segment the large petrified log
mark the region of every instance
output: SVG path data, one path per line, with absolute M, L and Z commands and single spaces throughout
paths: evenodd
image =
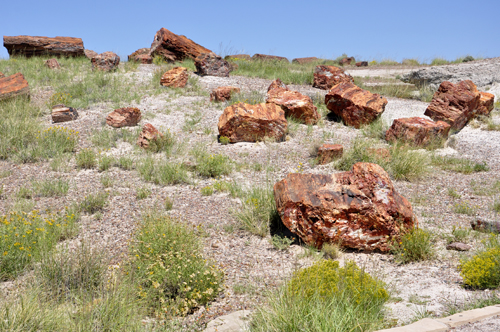
M 84 56 L 84 48 L 82 38 L 66 37 L 55 37 L 53 38 L 41 36 L 28 36 L 23 35 L 19 36 L 3 36 L 4 46 L 8 50 L 9 56 L 21 55 L 26 57 L 51 55 L 52 56 L 62 56 L 69 57 Z
M 328 109 L 343 120 L 346 125 L 359 128 L 363 125 L 371 123 L 383 113 L 388 102 L 387 99 L 381 96 L 362 89 L 350 82 L 345 82 L 335 85 L 325 96 L 325 103 Z
M 291 173 L 274 185 L 274 193 L 277 209 L 282 221 L 289 230 L 296 234 L 309 245 L 321 248 L 324 243 L 340 243 L 343 247 L 369 251 L 378 250 L 385 252 L 389 250 L 389 243 L 393 238 L 397 238 L 415 226 L 417 222 L 409 202 L 395 190 L 389 176 L 379 165 L 370 163 L 356 163 L 350 171 L 328 175 L 322 174 L 313 174 Z
M 29 96 L 30 92 L 28 83 L 24 77 L 21 73 L 17 73 L 10 76 L 0 78 L 0 100 L 6 99 L 18 96 L 25 95 Z
M 169 62 L 182 61 L 187 58 L 194 59 L 203 53 L 211 53 L 212 51 L 198 44 L 184 36 L 175 34 L 165 28 L 161 28 L 156 34 L 150 49 L 150 56 L 161 56 L 164 60 Z
M 103 71 L 113 71 L 117 69 L 120 62 L 120 58 L 116 53 L 108 51 L 97 55 L 91 58 L 92 69 L 95 70 L 95 69 Z
M 211 52 L 212 53 L 203 53 L 196 57 L 195 61 L 195 65 L 197 69 L 197 73 L 202 76 L 209 76 L 228 77 L 233 68 L 228 62 L 221 57 L 216 54 Z
M 229 138 L 230 143 L 241 142 L 254 142 L 268 138 L 278 141 L 282 140 L 285 135 L 287 128 L 287 123 L 283 109 L 279 106 L 275 104 L 268 104 L 264 103 L 253 105 L 241 103 L 227 107 L 219 118 L 218 129 L 220 135 Z
M 445 140 L 448 136 L 450 125 L 445 122 L 441 121 L 434 122 L 434 121 L 428 119 L 417 117 L 413 117 L 411 118 L 403 118 L 395 119 L 391 127 L 386 132 L 385 137 L 387 141 L 392 142 L 399 140 L 409 143 L 416 146 L 427 146 L 433 143 L 437 140 Z
M 327 90 L 340 83 L 349 82 L 355 82 L 352 76 L 345 73 L 343 69 L 335 66 L 330 66 L 320 65 L 315 67 L 314 75 L 313 86 L 320 89 Z
M 446 81 L 442 82 L 432 99 L 424 114 L 435 121 L 441 120 L 450 124 L 452 129 L 459 131 L 474 117 L 476 109 L 480 101 L 480 94 L 475 84 L 469 80 L 465 80 L 456 84 Z
M 312 99 L 308 96 L 304 95 L 297 91 L 292 91 L 287 88 L 289 87 L 279 87 L 271 88 L 274 86 L 279 86 L 279 81 L 277 84 L 278 79 L 272 83 L 268 90 L 266 102 L 276 104 L 282 107 L 285 112 L 285 117 L 292 117 L 308 125 L 317 123 L 321 117 L 317 111 L 317 107 L 313 104 Z
M 269 61 L 284 61 L 289 62 L 289 60 L 285 57 L 272 55 L 260 54 L 255 54 L 252 56 L 252 60 Z

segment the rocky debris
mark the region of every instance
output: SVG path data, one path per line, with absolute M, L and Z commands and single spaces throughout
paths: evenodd
M 359 128 L 363 125 L 367 125 L 375 120 L 383 113 L 388 102 L 387 99 L 381 96 L 362 89 L 350 82 L 345 82 L 334 86 L 325 96 L 325 103 L 328 109 L 333 112 L 336 116 L 340 117 L 346 125 Z
M 239 93 L 240 89 L 236 87 L 230 86 L 226 86 L 222 87 L 219 87 L 215 89 L 213 89 L 210 95 L 210 101 L 214 101 L 221 102 L 226 101 L 231 99 L 231 95 L 234 93 Z
M 366 61 L 359 61 L 361 62 L 356 62 L 356 67 L 366 67 L 368 66 L 368 62 Z
M 23 35 L 19 36 L 3 36 L 4 46 L 8 50 L 9 56 L 23 56 L 27 57 L 38 56 L 58 56 L 71 57 L 84 56 L 84 48 L 82 38 L 64 37 L 60 37 L 28 36 Z
M 271 61 L 284 61 L 289 62 L 289 61 L 286 57 L 271 55 L 259 54 L 255 54 L 252 56 L 252 60 Z
M 229 55 L 225 56 L 224 60 L 250 60 L 252 59 L 250 55 L 246 54 L 238 54 L 234 55 Z
M 196 57 L 195 61 L 195 65 L 197 69 L 197 73 L 202 76 L 209 76 L 228 77 L 233 68 L 228 62 L 221 57 L 212 52 L 210 53 L 203 53 Z
M 268 92 L 273 89 L 277 88 L 281 88 L 287 90 L 289 90 L 289 88 L 278 78 L 272 82 L 269 86 L 267 90 L 267 92 Z
M 439 140 L 445 140 L 448 136 L 449 131 L 451 127 L 448 123 L 441 121 L 435 122 L 431 120 L 419 117 L 413 117 L 409 118 L 405 118 L 395 119 L 391 127 L 386 131 L 385 135 L 386 141 L 393 142 L 397 140 L 401 140 L 416 146 L 427 146 Z
M 159 56 L 168 62 L 182 61 L 187 58 L 194 60 L 198 56 L 203 53 L 210 53 L 212 51 L 198 44 L 182 35 L 177 35 L 170 31 L 162 27 L 160 30 L 156 32 L 153 43 L 151 44 L 150 53 L 151 57 Z
M 116 54 L 114 52 L 110 52 L 108 51 L 95 56 L 91 58 L 92 68 L 93 70 L 110 71 L 116 70 L 120 62 L 120 57 Z
M 323 144 L 322 146 L 318 148 L 318 153 L 317 157 L 319 165 L 320 164 L 327 164 L 336 159 L 338 159 L 342 157 L 343 153 L 343 146 L 340 144 Z
M 174 67 L 174 68 L 164 73 L 161 78 L 160 83 L 162 86 L 173 87 L 185 87 L 189 78 L 187 68 L 181 67 Z
M 147 149 L 149 146 L 151 141 L 155 140 L 160 137 L 163 137 L 163 134 L 155 128 L 152 124 L 148 123 L 146 123 L 143 127 L 143 128 L 139 136 L 136 144 L 142 148 Z
M 389 251 L 389 243 L 394 238 L 398 238 L 417 224 L 410 203 L 394 189 L 392 182 L 383 168 L 376 164 L 368 163 L 355 163 L 351 171 L 333 174 L 314 174 L 290 173 L 285 178 L 274 185 L 274 193 L 277 209 L 282 221 L 289 230 L 298 235 L 305 243 L 320 249 L 324 243 L 338 243 L 343 247 L 369 251 L 378 250 L 385 252 Z
M 52 111 L 51 115 L 53 123 L 65 122 L 70 121 L 76 120 L 78 117 L 78 112 L 74 108 L 66 106 L 63 104 L 59 104 L 52 107 Z
M 354 57 L 346 57 L 342 59 L 341 59 L 339 63 L 339 64 L 343 66 L 345 65 L 349 65 L 353 62 L 355 61 Z
M 343 69 L 335 66 L 327 66 L 321 65 L 316 67 L 314 73 L 313 87 L 325 90 L 329 90 L 335 85 L 345 82 L 354 82 L 353 78 L 350 74 L 345 73 Z
M 57 59 L 53 58 L 45 61 L 45 66 L 51 69 L 58 69 L 60 68 L 60 64 L 58 63 Z
M 148 48 L 142 48 L 137 50 L 128 56 L 128 62 L 133 61 L 138 62 L 144 64 L 152 64 L 153 60 L 150 54 L 150 49 Z
M 316 57 L 304 57 L 302 58 L 294 58 L 292 61 L 292 63 L 296 63 L 301 65 L 317 61 L 320 60 Z
M 496 58 L 488 59 L 478 61 L 440 66 L 435 66 L 427 68 L 423 68 L 413 71 L 409 74 L 403 75 L 402 80 L 415 84 L 418 86 L 428 86 L 433 89 L 437 89 L 440 84 L 444 81 L 455 83 L 466 80 L 472 80 L 478 87 L 482 88 L 493 84 L 496 82 L 500 82 L 500 57 Z
M 477 220 L 471 221 L 471 225 L 472 229 L 478 231 L 487 233 L 491 233 L 500 234 L 500 222 L 498 221 L 493 221 L 480 218 L 475 219 Z
M 5 76 L 1 71 L 0 73 L 0 78 L 6 77 Z
M 136 126 L 141 119 L 141 112 L 138 108 L 130 107 L 117 109 L 110 113 L 106 118 L 106 124 L 115 128 L 119 128 L 129 126 Z
M 308 96 L 304 95 L 297 91 L 290 91 L 285 85 L 285 88 L 279 87 L 268 90 L 266 103 L 273 103 L 282 107 L 285 112 L 285 117 L 292 117 L 306 124 L 311 125 L 316 124 L 321 117 L 317 111 L 317 107 L 313 103 L 312 99 Z M 271 85 L 276 84 L 275 80 Z
M 447 250 L 464 251 L 468 251 L 473 247 L 469 245 L 464 243 L 458 242 L 455 242 L 448 244 L 446 247 Z
M 2 100 L 23 95 L 30 96 L 30 92 L 28 83 L 24 77 L 21 73 L 17 73 L 6 77 L 0 78 L 0 100 Z
M 489 115 L 494 108 L 494 105 L 495 95 L 490 93 L 484 92 L 480 92 L 480 98 L 479 103 L 476 110 L 476 115 L 478 115 L 489 116 Z
M 91 60 L 93 57 L 98 55 L 98 53 L 92 50 L 85 49 L 84 52 L 85 56 L 89 59 Z
M 442 82 L 432 99 L 424 114 L 435 121 L 441 120 L 450 124 L 452 129 L 459 131 L 474 117 L 476 109 L 480 100 L 480 94 L 475 85 L 472 81 L 468 80 L 454 84 L 448 81 Z
M 229 106 L 225 109 L 218 122 L 218 127 L 219 135 L 229 138 L 230 143 L 241 142 L 254 142 L 263 140 L 267 138 L 273 139 L 277 141 L 282 141 L 285 135 L 287 128 L 287 123 L 283 109 L 278 105 L 270 103 L 264 103 L 253 105 L 242 103 Z

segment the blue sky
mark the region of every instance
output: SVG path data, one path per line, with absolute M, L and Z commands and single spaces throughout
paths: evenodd
M 224 55 L 243 52 L 249 54 L 260 53 L 284 56 L 290 58 L 312 56 L 327 58 L 335 58 L 345 53 L 359 60 L 368 60 L 389 58 L 400 61 L 404 58 L 416 58 L 424 62 L 436 57 L 443 57 L 451 60 L 464 55 L 487 57 L 500 57 L 500 0 L 433 0 L 328 1 L 324 0 L 288 1 L 257 0 L 249 1 L 167 1 L 118 1 L 114 0 L 60 1 L 27 0 L 23 1 L 4 1 L 1 6 L 0 34 L 10 36 L 20 35 L 59 36 L 81 37 L 86 48 L 98 52 L 113 51 L 126 60 L 127 55 L 139 48 L 150 46 L 156 32 L 163 26 L 177 34 L 182 34 L 217 53 Z M 7 58 L 8 54 L 2 43 L 0 50 L 0 58 Z

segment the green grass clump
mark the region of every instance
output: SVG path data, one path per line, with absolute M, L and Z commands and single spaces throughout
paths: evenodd
M 33 181 L 33 191 L 37 194 L 43 197 L 65 196 L 69 189 L 69 182 L 61 179 L 53 180 Z
M 196 170 L 199 175 L 206 177 L 218 177 L 224 175 L 229 175 L 232 171 L 234 166 L 232 160 L 227 156 L 220 154 L 210 154 L 203 151 L 199 150 L 194 152 L 195 157 L 196 161 Z
M 72 213 L 68 210 L 55 215 L 42 215 L 35 210 L 30 213 L 20 212 L 10 212 L 9 214 L 0 216 L 0 280 L 6 280 L 15 278 L 34 262 L 38 261 L 44 253 L 52 249 L 59 240 L 73 235 L 75 230 L 75 220 L 78 216 Z
M 150 189 L 144 187 L 137 189 L 136 198 L 139 200 L 143 199 L 148 198 L 151 194 L 152 193 Z
M 459 269 L 465 285 L 473 288 L 486 289 L 484 288 L 494 289 L 500 287 L 500 242 L 498 236 L 492 235 L 485 243 L 485 248 L 472 257 L 467 259 L 462 260 Z
M 311 85 L 313 81 L 313 72 L 316 65 L 322 64 L 326 61 L 323 60 L 303 65 L 287 62 L 289 61 L 257 60 L 249 60 L 240 59 L 236 60 L 228 60 L 238 65 L 238 69 L 232 72 L 232 75 L 246 76 L 251 77 L 257 77 L 274 80 L 274 79 L 279 78 L 286 84 L 298 84 Z
M 269 298 L 267 306 L 258 309 L 251 322 L 250 331 L 304 331 L 319 332 L 334 331 L 357 332 L 374 330 L 382 326 L 383 314 L 383 305 L 390 297 L 383 282 L 372 277 L 361 269 L 353 262 L 348 262 L 345 267 L 340 268 L 339 263 L 329 260 L 324 260 L 310 267 L 298 271 L 290 281 Z
M 460 158 L 441 156 L 431 156 L 431 165 L 438 166 L 444 170 L 462 173 L 463 174 L 469 174 L 477 172 L 489 171 L 488 165 L 484 162 L 480 163 L 469 160 L 464 158 Z
M 153 139 L 149 142 L 149 145 L 146 150 L 154 153 L 163 152 L 167 155 L 170 155 L 176 142 L 175 136 L 170 132 L 170 130 L 165 131 L 167 132 L 162 133 L 162 136 L 159 136 Z
M 231 99 L 228 101 L 228 105 L 232 105 L 240 103 L 251 104 L 249 105 L 254 105 L 262 103 L 265 103 L 266 99 L 266 95 L 260 92 L 260 91 L 253 90 L 249 92 L 243 92 L 237 93 L 232 95 Z
M 206 186 L 202 188 L 201 187 L 200 193 L 201 191 L 202 196 L 209 196 L 213 195 L 214 191 L 214 187 L 212 186 Z
M 76 163 L 78 168 L 89 169 L 94 168 L 97 164 L 97 156 L 93 149 L 88 148 L 84 148 L 80 152 L 76 154 Z
M 152 182 L 156 184 L 167 185 L 179 184 L 184 183 L 189 183 L 189 177 L 187 172 L 185 168 L 180 164 L 175 163 L 171 163 L 165 160 L 156 160 L 151 157 L 147 157 L 137 165 L 137 169 L 139 173 L 144 180 Z
M 430 65 L 433 66 L 445 65 L 450 63 L 449 61 L 443 58 L 441 58 L 437 57 L 439 58 L 435 58 L 431 61 Z
M 468 202 L 459 202 L 461 203 L 457 203 L 453 206 L 453 210 L 455 213 L 468 215 L 470 216 L 474 216 L 476 213 L 476 209 L 473 205 L 472 207 Z
M 402 263 L 406 263 L 425 260 L 432 258 L 434 255 L 434 250 L 432 246 L 433 240 L 432 234 L 426 230 L 416 228 L 403 235 L 399 240 L 395 239 L 391 245 L 391 250 L 396 260 Z
M 106 192 L 100 192 L 96 194 L 90 194 L 86 196 L 85 196 L 84 200 L 80 203 L 80 206 L 81 210 L 89 214 L 92 214 L 102 210 L 106 204 L 107 203 L 108 193 Z
M 135 144 L 136 139 L 139 134 L 140 128 L 134 128 L 133 129 L 127 128 L 122 128 L 118 129 L 106 127 L 99 130 L 94 130 L 92 133 L 91 140 L 94 146 L 106 149 L 117 147 L 117 143 L 121 141 L 130 143 L 131 144 Z
M 130 264 L 130 271 L 134 274 L 137 286 L 136 291 L 138 296 L 145 301 L 157 317 L 163 318 L 172 316 L 187 315 L 193 308 L 204 305 L 213 300 L 222 289 L 223 273 L 212 263 L 202 257 L 203 247 L 202 243 L 191 228 L 178 221 L 165 216 L 155 217 L 150 215 L 145 217 L 133 243 L 131 249 L 132 260 Z

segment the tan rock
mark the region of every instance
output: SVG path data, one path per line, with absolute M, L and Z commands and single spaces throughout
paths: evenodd
M 313 174 L 291 173 L 274 185 L 274 194 L 277 209 L 282 221 L 291 232 L 298 235 L 305 243 L 320 249 L 324 243 L 338 243 L 343 247 L 369 251 L 378 250 L 385 252 L 389 251 L 389 244 L 392 239 L 398 238 L 417 224 L 410 203 L 396 191 L 387 173 L 378 164 L 364 163 L 356 163 L 351 171 L 333 174 Z
M 239 103 L 226 108 L 219 119 L 218 128 L 220 136 L 228 137 L 231 143 L 240 142 L 254 142 L 270 138 L 280 142 L 284 138 L 287 128 L 287 123 L 283 109 L 279 105 L 266 103 L 254 105 Z
M 210 53 L 203 53 L 196 57 L 195 61 L 195 65 L 197 69 L 197 73 L 202 76 L 209 76 L 228 77 L 233 68 L 228 62 L 221 57 L 212 52 Z
M 211 53 L 211 50 L 208 49 L 181 35 L 178 35 L 162 27 L 159 31 L 157 31 L 150 49 L 150 54 L 152 57 L 159 56 L 168 62 L 182 61 L 187 58 L 194 60 L 198 56 L 203 53 Z
M 336 159 L 338 159 L 342 157 L 343 153 L 343 146 L 340 144 L 323 144 L 322 146 L 318 148 L 318 163 L 321 164 L 327 164 Z
M 213 90 L 212 91 L 210 95 L 210 101 L 214 101 L 221 102 L 226 101 L 231 99 L 231 95 L 234 93 L 239 93 L 240 89 L 236 87 L 230 86 L 226 86 L 222 87 L 219 87 Z
M 60 64 L 58 63 L 57 59 L 53 58 L 45 61 L 45 66 L 51 69 L 58 69 L 60 68 Z
M 75 108 L 64 106 L 66 105 L 60 104 L 52 107 L 52 111 L 51 115 L 53 123 L 72 121 L 78 118 L 78 113 Z
M 153 60 L 150 54 L 150 49 L 148 48 L 142 48 L 137 50 L 128 56 L 128 61 L 133 61 L 138 62 L 144 64 L 152 64 L 152 60 Z
M 444 121 L 451 125 L 451 130 L 461 130 L 474 116 L 478 105 L 480 101 L 480 94 L 473 82 L 469 80 L 465 80 L 456 84 L 446 81 L 442 82 L 432 99 L 424 114 L 435 121 Z
M 252 56 L 252 60 L 269 61 L 284 61 L 289 62 L 289 61 L 286 57 L 271 55 L 259 54 L 255 54 Z
M 494 101 L 495 95 L 485 92 L 480 92 L 480 99 L 478 107 L 477 105 L 476 115 L 478 115 L 489 116 L 489 115 L 494 108 Z
M 278 78 L 272 82 L 268 88 L 267 91 L 268 92 L 273 89 L 277 88 L 281 88 L 287 90 L 289 90 L 289 88 Z
M 71 57 L 84 56 L 84 48 L 82 38 L 66 37 L 59 37 L 31 36 L 22 35 L 20 36 L 3 36 L 4 44 L 10 56 L 17 56 L 21 55 L 26 57 L 39 56 L 58 56 Z
M 17 73 L 6 77 L 0 78 L 0 100 L 8 99 L 14 97 L 24 95 L 28 97 L 30 96 L 30 92 L 28 83 L 24 77 L 21 73 Z
M 156 129 L 152 124 L 148 123 L 146 123 L 143 127 L 143 128 L 139 136 L 136 144 L 142 148 L 147 149 L 149 146 L 151 141 L 155 140 L 160 137 L 163 137 L 163 134 Z
M 320 60 L 316 57 L 305 57 L 303 58 L 294 58 L 292 61 L 292 63 L 296 63 L 301 65 L 317 61 Z
M 351 75 L 345 73 L 343 69 L 335 66 L 327 66 L 321 65 L 316 67 L 314 73 L 313 87 L 325 90 L 329 90 L 334 86 L 340 83 L 349 82 L 354 82 L 354 81 Z
M 93 70 L 110 71 L 116 70 L 120 62 L 120 57 L 116 54 L 113 52 L 105 52 L 95 56 L 91 58 L 92 68 Z
M 448 244 L 446 247 L 447 250 L 464 251 L 468 251 L 473 248 L 469 245 L 464 243 L 458 242 L 455 242 Z
M 417 117 L 413 117 L 411 118 L 405 118 L 395 119 L 391 127 L 386 132 L 385 137 L 387 141 L 392 142 L 399 140 L 409 143 L 416 146 L 427 146 L 436 142 L 436 140 L 445 140 L 448 136 L 449 131 L 451 127 L 446 122 L 440 121 L 435 122 L 428 119 Z
M 174 68 L 166 72 L 162 75 L 160 83 L 162 86 L 173 87 L 184 87 L 187 83 L 189 77 L 188 74 L 187 68 L 181 67 L 174 67 Z
M 108 115 L 106 119 L 106 123 L 110 126 L 117 128 L 128 126 L 136 126 L 141 118 L 141 111 L 137 108 L 129 107 L 117 109 L 112 112 Z
M 383 113 L 388 102 L 385 98 L 381 96 L 362 89 L 350 82 L 337 84 L 325 95 L 325 103 L 328 109 L 341 118 L 346 125 L 359 128 L 363 125 L 369 124 L 378 118 Z
M 286 88 L 278 87 L 268 91 L 266 102 L 269 103 L 273 103 L 282 107 L 285 112 L 285 117 L 292 117 L 309 125 L 316 124 L 321 117 L 317 111 L 317 107 L 313 104 L 312 99 L 308 96 L 304 95 L 297 91 L 291 91 Z
M 84 52 L 85 56 L 89 59 L 92 59 L 93 57 L 98 55 L 98 53 L 92 50 L 85 49 Z

